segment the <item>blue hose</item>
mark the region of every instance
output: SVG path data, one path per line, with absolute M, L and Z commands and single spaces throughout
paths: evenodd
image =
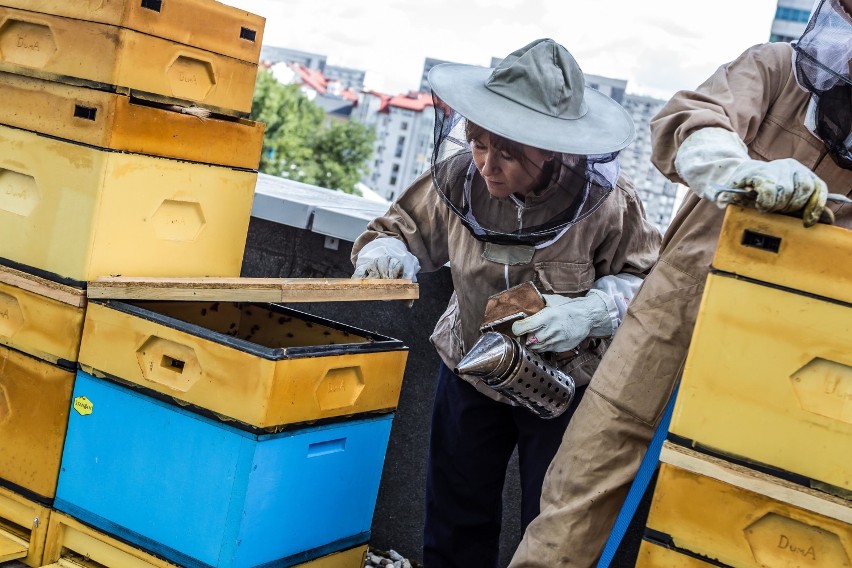
M 608 568 L 614 557 L 641 501 L 646 491 L 651 478 L 656 470 L 662 445 L 667 435 L 677 394 L 677 385 L 669 401 L 629 490 L 626 498 L 612 529 L 596 568 Z

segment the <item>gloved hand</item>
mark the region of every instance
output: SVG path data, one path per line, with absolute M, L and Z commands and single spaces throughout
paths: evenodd
M 600 290 L 592 289 L 584 297 L 570 298 L 558 295 L 543 294 L 546 307 L 533 315 L 512 324 L 512 333 L 518 336 L 527 335 L 526 347 L 534 351 L 564 352 L 574 348 L 587 337 L 610 337 L 614 331 L 612 318 Z
M 409 252 L 403 242 L 391 237 L 380 237 L 366 244 L 358 253 L 352 278 L 357 279 L 369 278 L 382 279 L 392 279 L 403 278 L 416 281 L 416 275 L 420 268 L 417 258 Z
M 731 203 L 752 207 L 763 212 L 773 211 L 788 212 L 803 210 L 803 222 L 806 227 L 817 223 L 825 206 L 828 190 L 825 183 L 809 169 L 793 158 L 780 159 L 767 162 L 750 159 L 745 145 L 736 133 L 717 127 L 708 127 L 696 131 L 686 138 L 678 150 L 675 160 L 675 167 L 681 177 L 698 195 L 716 202 L 721 208 Z M 713 185 L 748 189 L 750 194 L 720 193 Z

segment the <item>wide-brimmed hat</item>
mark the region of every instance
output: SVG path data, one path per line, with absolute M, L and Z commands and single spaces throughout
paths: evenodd
M 633 140 L 635 131 L 633 121 L 623 107 L 609 97 L 585 85 L 585 78 L 577 62 L 565 48 L 551 39 L 540 39 L 510 54 L 495 68 L 447 63 L 432 67 L 428 76 L 433 93 L 462 116 L 489 131 L 519 143 L 550 151 L 582 155 L 611 153 L 623 149 Z

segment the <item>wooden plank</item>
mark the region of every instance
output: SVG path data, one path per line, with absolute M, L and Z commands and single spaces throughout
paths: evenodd
M 665 441 L 660 456 L 660 461 L 767 497 L 776 501 L 781 502 L 847 523 L 852 523 L 852 502 L 817 490 L 806 487 L 745 467 Z
M 84 307 L 86 303 L 86 292 L 82 289 L 65 285 L 5 266 L 0 265 L 0 282 L 37 294 L 44 296 L 75 307 Z
M 29 545 L 26 541 L 7 531 L 0 531 L 0 562 L 4 562 L 11 561 L 26 557 Z
M 406 279 L 294 278 L 216 278 L 101 277 L 87 284 L 87 298 L 98 299 L 155 300 L 210 301 L 299 302 L 326 302 L 380 300 L 413 300 L 419 298 L 419 285 Z

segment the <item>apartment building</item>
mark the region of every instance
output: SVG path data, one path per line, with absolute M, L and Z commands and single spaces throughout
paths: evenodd
M 418 176 L 429 168 L 433 144 L 434 118 L 431 93 L 418 91 L 393 96 L 371 91 L 363 91 L 351 118 L 376 129 L 376 138 L 370 172 L 362 182 L 387 200 L 392 200 Z

